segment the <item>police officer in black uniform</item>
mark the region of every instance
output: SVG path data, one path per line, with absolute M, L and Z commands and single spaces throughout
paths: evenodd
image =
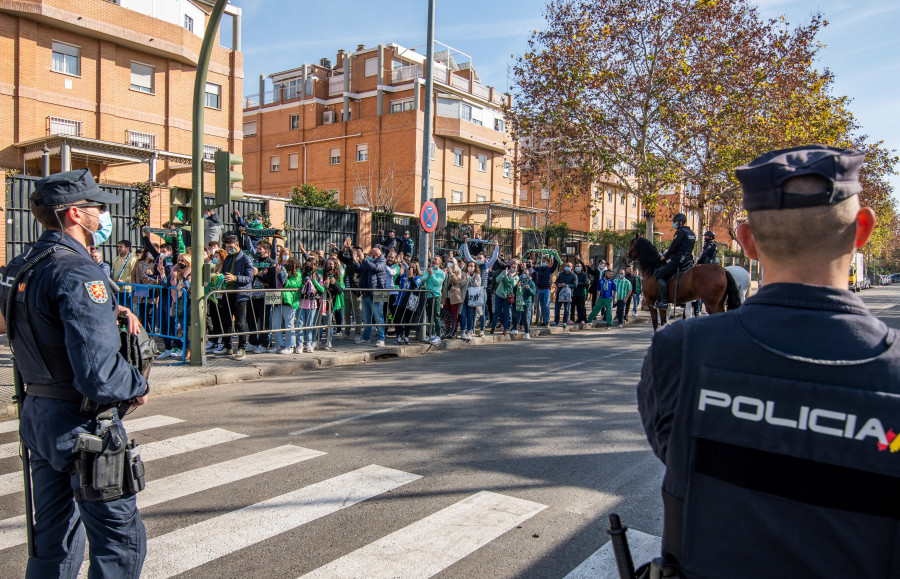
M 714 264 L 715 262 L 717 251 L 717 245 L 714 240 L 716 235 L 710 229 L 703 234 L 704 244 L 700 255 L 696 261 L 696 265 L 709 264 Z M 700 315 L 702 303 L 701 299 L 693 302 L 693 311 L 695 317 Z
M 656 304 L 655 308 L 668 308 L 668 293 L 667 282 L 670 277 L 674 275 L 679 268 L 687 264 L 692 258 L 693 249 L 696 242 L 696 236 L 690 228 L 686 226 L 687 218 L 684 214 L 678 213 L 673 218 L 673 226 L 676 230 L 673 240 L 671 244 L 661 260 L 667 262 L 653 274 L 659 286 L 659 299 Z
M 653 451 L 667 466 L 662 488 L 664 511 L 663 550 L 668 559 L 656 564 L 680 568 L 680 577 L 791 578 L 900 577 L 900 502 L 895 499 L 900 480 L 900 352 L 896 332 L 874 317 L 859 298 L 847 290 L 846 274 L 853 250 L 865 245 L 876 223 L 873 210 L 859 207 L 859 169 L 865 157 L 863 152 L 816 145 L 769 152 L 737 170 L 749 223 L 739 225 L 737 235 L 748 257 L 759 259 L 767 274 L 767 284 L 735 311 L 666 326 L 654 336 L 643 366 L 637 397 L 643 425 Z
M 46 230 L 29 251 L 13 259 L 5 269 L 0 294 L 0 305 L 6 306 L 9 299 L 14 300 L 8 328 L 16 363 L 27 391 L 20 413 L 20 437 L 30 454 L 34 509 L 34 552 L 28 562 L 26 577 L 76 577 L 83 560 L 86 534 L 90 545 L 90 577 L 138 578 L 146 552 L 146 533 L 136 506 L 135 488 L 129 489 L 123 475 L 127 437 L 115 405 L 130 399 L 138 406 L 146 401 L 149 385 L 141 373 L 120 355 L 120 323 L 136 334 L 140 323 L 132 313 L 118 304 L 106 278 L 88 254 L 87 246 L 101 244 L 111 234 L 112 224 L 107 206 L 120 202 L 117 196 L 101 191 L 88 170 L 84 169 L 52 175 L 36 182 L 30 209 Z

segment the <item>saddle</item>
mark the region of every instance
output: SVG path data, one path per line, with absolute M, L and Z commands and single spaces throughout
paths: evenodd
M 691 259 L 689 259 L 679 265 L 676 271 L 676 275 L 680 275 L 686 272 L 693 267 L 696 263 Z

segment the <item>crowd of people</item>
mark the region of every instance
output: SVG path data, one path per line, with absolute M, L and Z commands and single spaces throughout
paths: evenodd
M 333 349 L 333 341 L 343 339 L 384 347 L 387 338 L 406 345 L 424 328 L 424 342 L 440 344 L 451 325 L 457 329 L 450 337 L 467 341 L 500 331 L 505 335 L 521 334 L 528 341 L 533 326 L 585 325 L 600 317 L 608 328 L 621 327 L 640 307 L 641 278 L 632 266 L 613 271 L 603 259 L 565 261 L 553 250 L 530 250 L 523 255 L 504 255 L 496 243 L 462 236 L 457 250 L 429 256 L 423 271 L 416 260 L 410 232 L 383 231 L 368 251 L 347 237 L 341 246 L 330 244 L 324 249 L 309 251 L 300 242 L 295 255 L 280 236 L 263 237 L 261 218 L 254 216 L 248 221 L 235 211 L 238 231 L 210 241 L 202 253 L 212 272 L 207 286 L 207 352 L 239 359 L 250 353 L 298 354 Z M 138 256 L 127 240 L 118 241 L 115 261 L 108 265 L 96 249 L 91 253 L 113 282 L 123 285 L 119 293 L 163 344 L 159 358 L 187 358 L 192 272 L 191 254 L 180 229 L 171 227 L 154 243 L 148 228 L 143 229 L 143 248 Z

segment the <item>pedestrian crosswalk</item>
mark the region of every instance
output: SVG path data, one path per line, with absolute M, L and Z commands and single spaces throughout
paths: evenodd
M 229 459 L 155 479 L 149 467 L 147 487 L 137 498 L 145 518 L 151 520 L 156 506 L 203 493 L 218 493 L 227 497 L 232 484 L 253 478 L 264 489 L 267 480 L 280 482 L 278 493 L 271 493 L 268 498 L 204 519 L 200 516 L 188 517 L 183 526 L 153 535 L 151 526 L 142 578 L 173 577 L 212 563 L 228 569 L 229 556 L 328 517 L 424 479 L 418 474 L 374 464 L 302 482 L 298 487 L 284 486 L 284 469 L 326 456 L 325 452 L 290 444 L 249 452 L 254 440 L 248 435 L 219 428 L 190 432 L 183 420 L 164 416 L 150 416 L 125 422 L 129 433 L 153 429 L 156 441 L 143 443 L 144 462 L 160 462 L 215 446 L 222 448 L 219 454 L 232 454 Z M 469 556 L 546 509 L 545 505 L 501 493 L 481 491 L 431 512 L 405 527 L 389 529 L 380 537 L 359 548 L 344 551 L 302 570 L 305 578 L 392 577 L 430 577 Z M 20 558 L 24 569 L 25 516 L 4 511 L 0 502 L 0 533 L 0 561 L 6 557 Z M 22 472 L 10 472 L 0 475 L 0 494 L 21 493 Z M 277 566 L 262 575 L 295 576 L 302 573 L 277 572 Z M 0 422 L 0 432 L 12 433 L 17 429 Z M 81 569 L 81 577 L 87 577 L 87 559 Z M 297 549 L 311 549 L 314 545 L 296 545 Z M 357 523 L 366 528 L 364 516 Z M 216 572 L 227 577 L 228 571 Z

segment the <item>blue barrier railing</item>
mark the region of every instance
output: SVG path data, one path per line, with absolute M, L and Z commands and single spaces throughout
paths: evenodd
M 117 295 L 118 303 L 128 308 L 138 317 L 150 336 L 155 336 L 162 339 L 165 351 L 172 351 L 172 357 L 181 359 L 179 364 L 185 363 L 189 345 L 188 335 L 190 309 L 189 296 L 187 292 L 173 288 L 153 285 L 120 283 Z

